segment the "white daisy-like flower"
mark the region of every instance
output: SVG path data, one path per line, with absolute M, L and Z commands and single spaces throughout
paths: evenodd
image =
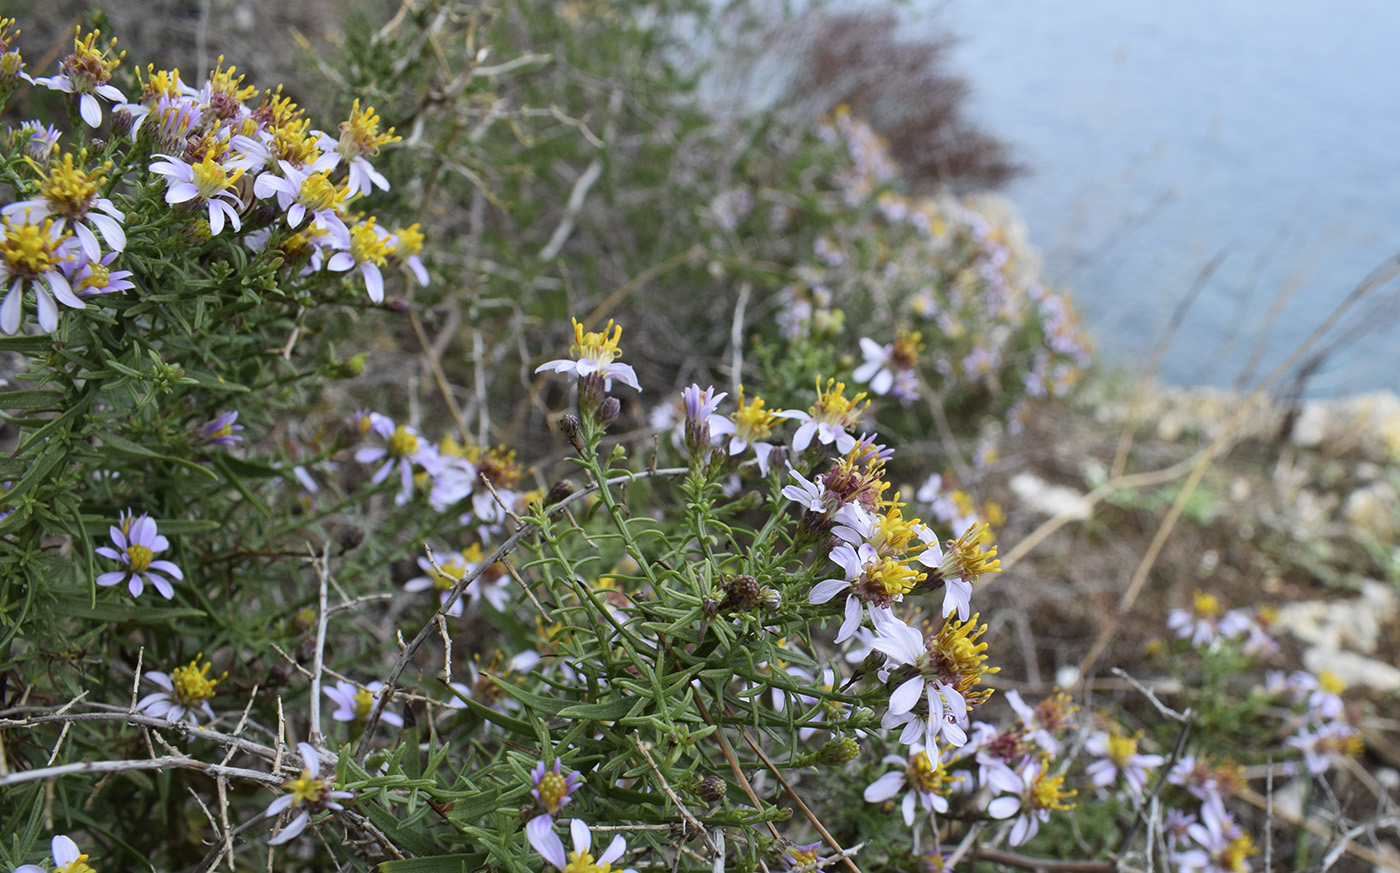
M 1050 775 L 1048 760 L 1041 758 L 1030 758 L 1019 772 L 1021 784 L 1017 792 L 994 799 L 988 806 L 988 814 L 995 819 L 1014 818 L 1008 840 L 1012 846 L 1020 846 L 1035 836 L 1041 824 L 1048 821 L 1051 811 L 1073 809 L 1073 803 L 1069 801 L 1077 793 L 1063 789 L 1063 775 Z
M 621 835 L 617 835 L 603 852 L 595 858 L 592 852 L 592 835 L 587 823 L 577 819 L 568 820 L 574 850 L 566 855 L 564 845 L 553 829 L 553 820 L 547 816 L 539 816 L 529 822 L 526 828 L 527 840 L 544 859 L 562 873 L 608 873 L 611 869 L 611 864 L 621 858 L 626 851 L 626 841 Z M 623 868 L 622 873 L 637 873 L 631 868 Z
M 93 869 L 85 863 L 90 856 L 80 851 L 74 841 L 66 835 L 55 835 L 51 842 L 51 855 L 55 865 L 55 873 L 82 873 Z M 26 864 L 15 868 L 14 873 L 49 873 L 44 868 L 31 864 Z
M 312 813 L 324 810 L 343 810 L 344 806 L 337 801 L 353 798 L 353 792 L 332 790 L 333 780 L 320 778 L 320 760 L 316 749 L 308 743 L 302 742 L 297 745 L 305 767 L 299 777 L 285 781 L 282 786 L 288 793 L 272 800 L 265 813 L 265 817 L 273 818 L 290 809 L 300 809 L 299 814 L 277 835 L 268 841 L 268 845 L 280 845 L 293 839 L 304 830 Z
M 331 713 L 334 720 L 345 722 L 365 722 L 373 709 L 376 695 L 384 688 L 384 683 L 374 680 L 364 687 L 340 679 L 335 686 L 324 686 L 323 691 L 338 707 Z M 380 713 L 380 720 L 393 726 L 402 727 L 404 722 L 402 717 L 385 709 Z
M 200 666 L 201 652 L 187 665 L 175 668 L 170 674 L 154 671 L 143 673 L 144 677 L 163 689 L 143 697 L 135 706 L 138 711 L 155 718 L 164 718 L 172 722 L 187 720 L 193 724 L 197 724 L 201 715 L 212 721 L 216 716 L 208 702 L 213 696 L 217 685 L 227 674 L 211 679 L 208 674 L 213 666 L 209 661 Z
M 28 212 L 30 221 L 40 221 L 51 216 L 55 218 L 55 227 L 61 233 L 70 229 L 88 260 L 97 261 L 102 255 L 97 236 L 88 225 L 93 225 L 112 251 L 120 252 L 125 248 L 126 238 L 122 223 L 126 217 L 108 198 L 97 196 L 105 180 L 102 168 L 90 171 L 74 163 L 73 153 L 66 153 L 61 160 L 49 161 L 43 168 L 39 183 L 41 197 L 9 204 L 0 211 L 7 217 L 21 216 Z
M 395 425 L 392 419 L 378 413 L 370 413 L 368 417 L 368 428 L 384 439 L 386 445 L 359 449 L 354 456 L 357 462 L 369 464 L 381 463 L 371 479 L 372 484 L 378 485 L 387 479 L 396 466 L 399 470 L 401 487 L 395 499 L 398 504 L 403 506 L 411 497 L 414 490 L 414 466 L 430 468 L 435 464 L 437 453 L 431 443 L 421 437 L 415 428 L 405 425 Z
M 818 380 L 818 400 L 808 411 L 796 410 L 785 410 L 774 413 L 776 417 L 802 421 L 793 438 L 793 450 L 801 453 L 815 440 L 822 445 L 834 444 L 841 454 L 849 453 L 858 443 L 852 432 L 870 401 L 860 402 L 866 398 L 863 392 L 849 399 L 844 396 L 845 385 L 830 378 L 824 390 Z
M 326 269 L 335 272 L 345 272 L 355 268 L 361 273 L 370 299 L 377 304 L 384 300 L 384 283 L 381 269 L 392 252 L 391 235 L 377 225 L 373 216 L 359 223 L 349 229 L 348 241 L 343 250 L 337 251 L 326 261 Z
M 603 380 L 603 391 L 610 391 L 613 378 L 638 391 L 642 391 L 633 367 L 616 361 L 621 354 L 619 344 L 622 328 L 610 320 L 603 332 L 585 332 L 581 323 L 572 319 L 576 340 L 569 351 L 574 358 L 549 361 L 536 368 L 535 373 L 549 371 L 566 375 L 570 381 L 597 376 Z
M 62 265 L 74 256 L 68 246 L 71 239 L 70 233 L 62 230 L 52 218 L 36 219 L 28 209 L 16 220 L 14 215 L 6 214 L 0 227 L 0 286 L 8 285 L 9 289 L 0 305 L 0 330 L 12 335 L 19 329 L 23 320 L 23 297 L 25 288 L 33 288 L 40 328 L 47 333 L 57 328 L 58 310 L 55 300 L 75 309 L 86 308 L 84 301 L 73 293 L 70 282 L 62 270 Z
M 183 574 L 180 568 L 168 560 L 154 560 L 154 554 L 170 548 L 167 538 L 158 533 L 156 522 L 147 515 L 134 516 L 130 509 L 120 519 L 120 526 L 109 526 L 109 535 L 116 549 L 106 546 L 98 547 L 95 552 L 104 557 L 122 562 L 124 569 L 101 574 L 96 580 L 97 586 L 108 587 L 125 582 L 131 595 L 138 598 L 143 592 L 145 583 L 149 581 L 164 599 L 173 599 L 174 589 L 167 576 L 183 581 Z
M 191 164 L 180 158 L 158 154 L 153 156 L 161 159 L 151 164 L 149 169 L 166 180 L 167 188 L 165 198 L 167 203 L 174 205 L 190 202 L 203 202 L 207 208 L 211 235 L 217 236 L 222 232 L 226 219 L 235 231 L 241 229 L 241 221 L 237 212 L 242 203 L 233 187 L 245 171 L 240 167 L 230 169 L 215 158 L 215 149 L 209 149 L 199 163 Z
M 911 745 L 909 758 L 893 755 L 886 756 L 883 763 L 896 765 L 899 769 L 887 772 L 866 788 L 863 797 L 869 803 L 882 803 L 904 790 L 900 808 L 907 827 L 913 825 L 917 805 L 921 804 L 926 812 L 947 813 L 948 803 L 945 793 L 951 780 L 937 752 L 930 756 L 921 744 Z
M 35 84 L 77 96 L 79 103 L 79 114 L 88 126 L 95 128 L 102 124 L 102 108 L 98 96 L 114 102 L 125 102 L 126 98 L 120 90 L 109 83 L 113 70 L 120 64 L 121 54 L 114 57 L 108 53 L 114 48 L 116 40 L 111 40 L 106 50 L 96 44 L 101 31 L 93 31 L 83 38 L 75 35 L 74 52 L 61 61 L 58 75 L 50 77 L 39 77 L 32 80 Z

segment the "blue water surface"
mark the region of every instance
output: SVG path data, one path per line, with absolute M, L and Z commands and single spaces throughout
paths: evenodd
M 1178 330 L 1162 365 L 1161 377 L 1177 384 L 1229 385 L 1259 378 L 1289 355 L 1374 268 L 1400 251 L 1400 5 L 1391 0 L 1060 0 L 952 0 L 911 14 L 909 28 L 947 26 L 960 36 L 953 66 L 973 84 L 971 111 L 984 127 L 1008 141 L 1033 172 L 1007 189 L 1025 217 L 1053 283 L 1073 288 L 1102 351 L 1125 363 L 1143 363 L 1196 278 L 1220 251 L 1227 253 Z M 1400 283 L 1391 283 L 1342 323 L 1367 329 L 1366 337 L 1346 339 L 1308 382 L 1308 394 L 1333 394 L 1400 387 Z

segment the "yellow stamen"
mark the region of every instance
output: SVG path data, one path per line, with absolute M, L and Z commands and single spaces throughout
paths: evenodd
M 541 806 L 548 812 L 553 813 L 557 811 L 561 803 L 568 793 L 566 777 L 548 770 L 540 780 L 536 788 L 539 793 Z
M 178 667 L 172 671 L 171 678 L 174 689 L 172 695 L 178 703 L 187 707 L 195 706 L 213 697 L 217 683 L 228 676 L 227 671 L 221 676 L 211 680 L 208 676 L 213 664 L 205 662 L 202 667 L 198 666 L 201 652 L 189 665 Z
M 765 401 L 756 395 L 746 406 L 742 384 L 738 390 L 737 410 L 730 415 L 735 424 L 736 435 L 748 442 L 765 439 L 770 436 L 779 419 L 770 411 L 765 409 Z
M 356 263 L 372 263 L 378 266 L 383 265 L 392 249 L 385 240 L 380 238 L 374 229 L 376 218 L 370 217 L 365 221 L 350 228 L 350 252 Z
M 322 798 L 326 789 L 324 780 L 312 777 L 309 771 L 303 770 L 302 774 L 295 779 L 284 782 L 282 787 L 290 792 L 293 797 L 291 806 L 295 807 L 304 802 L 310 804 L 318 803 Z
M 601 365 L 609 364 L 621 355 L 619 344 L 622 328 L 611 320 L 602 332 L 584 332 L 582 324 L 574 318 L 575 342 L 569 352 L 578 360 L 588 360 Z
M 63 243 L 72 235 L 65 231 L 57 236 L 53 234 L 54 219 L 47 218 L 40 224 L 29 223 L 27 210 L 25 216 L 18 224 L 13 223 L 10 217 L 3 218 L 4 236 L 0 243 L 0 252 L 12 276 L 35 277 L 54 271 L 59 263 L 70 259 L 72 255 L 63 253 Z
M 373 155 L 383 146 L 401 139 L 393 133 L 393 127 L 383 133 L 379 132 L 380 118 L 372 107 L 361 109 L 359 100 L 355 99 L 349 120 L 340 125 L 341 138 L 338 150 L 348 159 Z

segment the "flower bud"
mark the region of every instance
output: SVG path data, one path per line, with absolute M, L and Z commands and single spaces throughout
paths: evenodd
M 114 137 L 125 137 L 129 136 L 133 128 L 133 118 L 129 110 L 118 108 L 112 112 L 111 130 Z
M 762 589 L 756 578 L 747 574 L 740 574 L 730 578 L 725 585 L 725 596 L 721 608 L 732 611 L 739 611 L 751 609 L 759 603 Z
M 572 482 L 566 479 L 561 479 L 552 484 L 545 496 L 544 501 L 544 506 L 552 506 L 561 502 L 571 496 L 575 491 L 575 487 Z
M 759 603 L 766 611 L 775 611 L 781 608 L 783 600 L 781 593 L 775 589 L 768 587 L 764 587 L 760 590 L 759 597 Z
M 609 396 L 604 398 L 599 405 L 598 410 L 598 421 L 601 426 L 605 428 L 611 426 L 619 418 L 621 407 L 620 401 L 614 397 Z
M 572 413 L 565 413 L 559 420 L 558 425 L 560 430 L 571 442 L 578 438 L 581 428 L 581 422 L 578 416 Z
M 712 618 L 719 614 L 720 608 L 719 602 L 713 598 L 704 598 L 701 605 L 702 611 L 707 617 Z
M 845 765 L 859 756 L 859 746 L 855 739 L 850 737 L 828 740 L 818 751 L 816 757 L 817 763 L 833 766 Z
M 696 795 L 706 802 L 712 804 L 717 803 L 724 798 L 727 788 L 725 781 L 719 776 L 715 774 L 710 774 L 700 781 L 696 789 Z

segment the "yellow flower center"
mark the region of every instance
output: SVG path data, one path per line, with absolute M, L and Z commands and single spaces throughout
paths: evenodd
M 367 720 L 372 709 L 374 702 L 373 696 L 369 690 L 365 688 L 361 688 L 357 690 L 354 698 L 355 704 L 355 718 L 358 722 Z
M 1116 725 L 1108 738 L 1108 754 L 1112 761 L 1120 767 L 1126 765 L 1130 758 L 1137 753 L 1137 744 L 1142 735 L 1141 732 L 1131 736 L 1122 735 Z
M 813 419 L 819 422 L 836 425 L 846 428 L 854 425 L 871 401 L 860 404 L 867 396 L 864 391 L 849 399 L 844 396 L 845 384 L 829 378 L 825 390 L 817 379 L 818 401 L 810 408 L 809 413 Z
M 281 90 L 282 86 L 278 85 L 276 89 L 266 92 L 262 103 L 259 108 L 254 114 L 265 121 L 272 128 L 283 128 L 288 127 L 299 120 L 304 111 L 291 99 L 282 95 Z
M 253 96 L 258 89 L 252 86 L 239 88 L 245 76 L 237 75 L 237 66 L 230 66 L 226 71 L 222 66 L 224 58 L 221 54 L 218 59 L 216 69 L 209 77 L 210 90 L 214 94 L 226 96 L 236 103 L 240 103 Z
M 48 202 L 56 213 L 71 218 L 80 218 L 87 213 L 105 179 L 101 174 L 110 168 L 110 161 L 98 170 L 88 174 L 80 165 L 75 167 L 73 153 L 66 153 L 61 161 L 49 162 L 46 175 L 39 182 L 41 197 Z M 86 157 L 85 151 L 80 157 Z
M 344 192 L 338 190 L 329 180 L 329 170 L 310 175 L 302 184 L 299 194 L 299 201 L 308 208 L 314 211 L 320 211 L 334 208 L 344 197 Z
M 971 526 L 958 540 L 949 540 L 941 568 L 946 576 L 955 576 L 969 582 L 975 581 L 982 574 L 1000 571 L 1000 561 L 996 559 L 997 547 L 993 546 L 984 552 L 981 547 L 989 527 L 984 522 Z
M 372 107 L 361 108 L 358 98 L 354 102 L 349 120 L 340 125 L 341 139 L 337 150 L 348 159 L 374 155 L 380 147 L 402 139 L 393 134 L 393 127 L 383 134 L 379 132 L 380 118 Z
M 1242 833 L 1223 848 L 1215 859 L 1215 865 L 1221 869 L 1238 873 L 1249 870 L 1247 859 L 1259 853 L 1259 849 L 1253 844 L 1252 837 L 1246 833 Z
M 778 420 L 772 412 L 765 409 L 765 401 L 760 397 L 754 397 L 746 406 L 742 385 L 738 390 L 738 407 L 731 417 L 735 424 L 736 434 L 747 442 L 764 439 L 770 436 Z
M 1204 618 L 1212 618 L 1220 615 L 1224 610 L 1215 596 L 1197 589 L 1193 595 L 1193 612 L 1196 616 Z
M 88 93 L 97 86 L 105 84 L 110 80 L 112 71 L 118 66 L 126 52 L 122 52 L 113 57 L 107 53 L 115 49 L 117 39 L 112 39 L 105 50 L 95 43 L 101 32 L 95 31 L 80 39 L 76 34 L 81 33 L 81 27 L 75 29 L 75 51 L 61 62 L 60 71 L 69 77 L 77 93 Z
M 789 854 L 793 861 L 795 866 L 803 867 L 815 865 L 819 859 L 817 850 L 813 849 L 802 850 L 800 849 L 792 849 Z
M 372 263 L 376 265 L 383 265 L 392 248 L 374 232 L 375 219 L 371 217 L 364 222 L 356 225 L 350 229 L 350 253 L 357 263 Z
M 858 585 L 858 590 L 863 599 L 882 605 L 887 605 L 900 596 L 909 592 L 917 582 L 925 578 L 925 574 L 917 572 L 900 561 L 885 556 L 874 566 L 867 569 L 862 580 Z
M 400 424 L 389 438 L 387 450 L 389 455 L 396 458 L 406 456 L 416 451 L 419 444 L 419 437 L 408 431 L 406 427 Z
M 395 257 L 406 258 L 422 253 L 425 237 L 421 232 L 419 223 L 415 223 L 407 227 L 392 232 L 396 239 L 394 250 Z
M 568 862 L 564 868 L 564 873 L 611 873 L 611 863 L 597 863 L 590 852 L 570 852 Z
M 97 262 L 90 262 L 89 266 L 90 274 L 81 281 L 75 290 L 79 292 L 89 288 L 98 291 L 105 289 L 110 282 L 110 270 L 104 265 Z
M 138 79 L 142 79 L 142 101 L 154 105 L 161 97 L 174 98 L 180 96 L 180 77 L 178 69 L 156 71 L 153 64 L 147 66 L 147 75 L 143 78 L 137 70 Z
M 900 331 L 897 336 L 890 356 L 893 364 L 900 369 L 911 370 L 917 366 L 919 354 L 924 349 L 920 332 L 910 332 Z
M 1033 810 L 1066 810 L 1073 809 L 1075 804 L 1069 800 L 1077 795 L 1077 791 L 1065 791 L 1063 785 L 1063 776 L 1050 776 L 1043 770 L 1036 778 L 1030 792 L 1030 801 Z
M 463 578 L 466 574 L 467 570 L 466 566 L 460 558 L 454 558 L 449 562 L 441 566 L 441 573 L 436 568 L 429 571 L 436 591 L 449 591 L 456 585 L 457 581 Z
M 96 873 L 95 869 L 87 864 L 88 854 L 82 853 L 69 864 L 60 866 L 55 868 L 55 873 Z
M 584 332 L 582 324 L 574 318 L 575 342 L 571 348 L 571 354 L 578 360 L 587 360 L 606 366 L 622 354 L 619 345 L 622 328 L 611 320 L 602 332 Z
M 305 119 L 288 121 L 285 126 L 272 128 L 273 141 L 270 150 L 275 157 L 287 161 L 298 168 L 312 162 L 320 153 L 317 137 L 309 134 L 310 121 Z
M 188 664 L 172 671 L 171 677 L 174 688 L 173 695 L 177 702 L 187 707 L 197 705 L 213 697 L 217 683 L 228 676 L 226 671 L 222 676 L 212 679 L 207 676 L 213 665 L 206 661 L 202 667 L 197 666 L 202 653 Z
M 127 547 L 126 552 L 132 572 L 140 573 L 146 571 L 153 560 L 153 551 L 146 546 L 138 544 L 131 544 Z
M 911 757 L 909 766 L 906 772 L 906 778 L 910 786 L 921 792 L 935 794 L 942 793 L 948 780 L 942 761 L 935 763 L 931 761 L 926 751 L 921 751 Z
M 888 510 L 877 520 L 869 543 L 879 551 L 898 553 L 903 552 L 916 535 L 911 523 L 903 518 L 898 494 L 896 494 Z
M 242 168 L 235 169 L 231 175 L 214 157 L 214 148 L 204 154 L 203 161 L 192 166 L 193 182 L 203 199 L 209 200 L 222 191 L 231 188 L 244 172 Z
M 0 243 L 0 254 L 4 259 L 12 275 L 34 277 L 48 273 L 55 269 L 57 264 L 73 257 L 61 251 L 62 243 L 71 235 L 66 231 L 55 238 L 52 233 L 53 219 L 45 219 L 42 224 L 29 223 L 27 211 L 25 219 L 21 224 L 13 224 L 8 217 L 4 219 L 4 236 Z
M 295 779 L 284 782 L 282 787 L 293 795 L 292 808 L 304 803 L 313 804 L 320 802 L 326 789 L 324 780 L 312 777 L 309 771 L 303 770 L 301 775 Z
M 973 705 L 991 694 L 989 690 L 974 693 L 972 689 L 980 683 L 983 674 L 999 672 L 999 668 L 985 666 L 987 643 L 976 641 L 989 627 L 985 624 L 977 624 L 981 614 L 973 614 L 966 623 L 949 618 L 940 631 L 929 641 L 930 668 L 940 681 L 953 686 Z
M 1317 677 L 1320 688 L 1324 691 L 1333 694 L 1339 695 L 1343 693 L 1347 686 L 1346 682 L 1331 671 L 1323 669 Z
M 545 773 L 536 787 L 539 793 L 542 806 L 547 812 L 552 813 L 557 811 L 562 801 L 567 795 L 567 785 L 565 777 L 558 773 L 550 771 Z

